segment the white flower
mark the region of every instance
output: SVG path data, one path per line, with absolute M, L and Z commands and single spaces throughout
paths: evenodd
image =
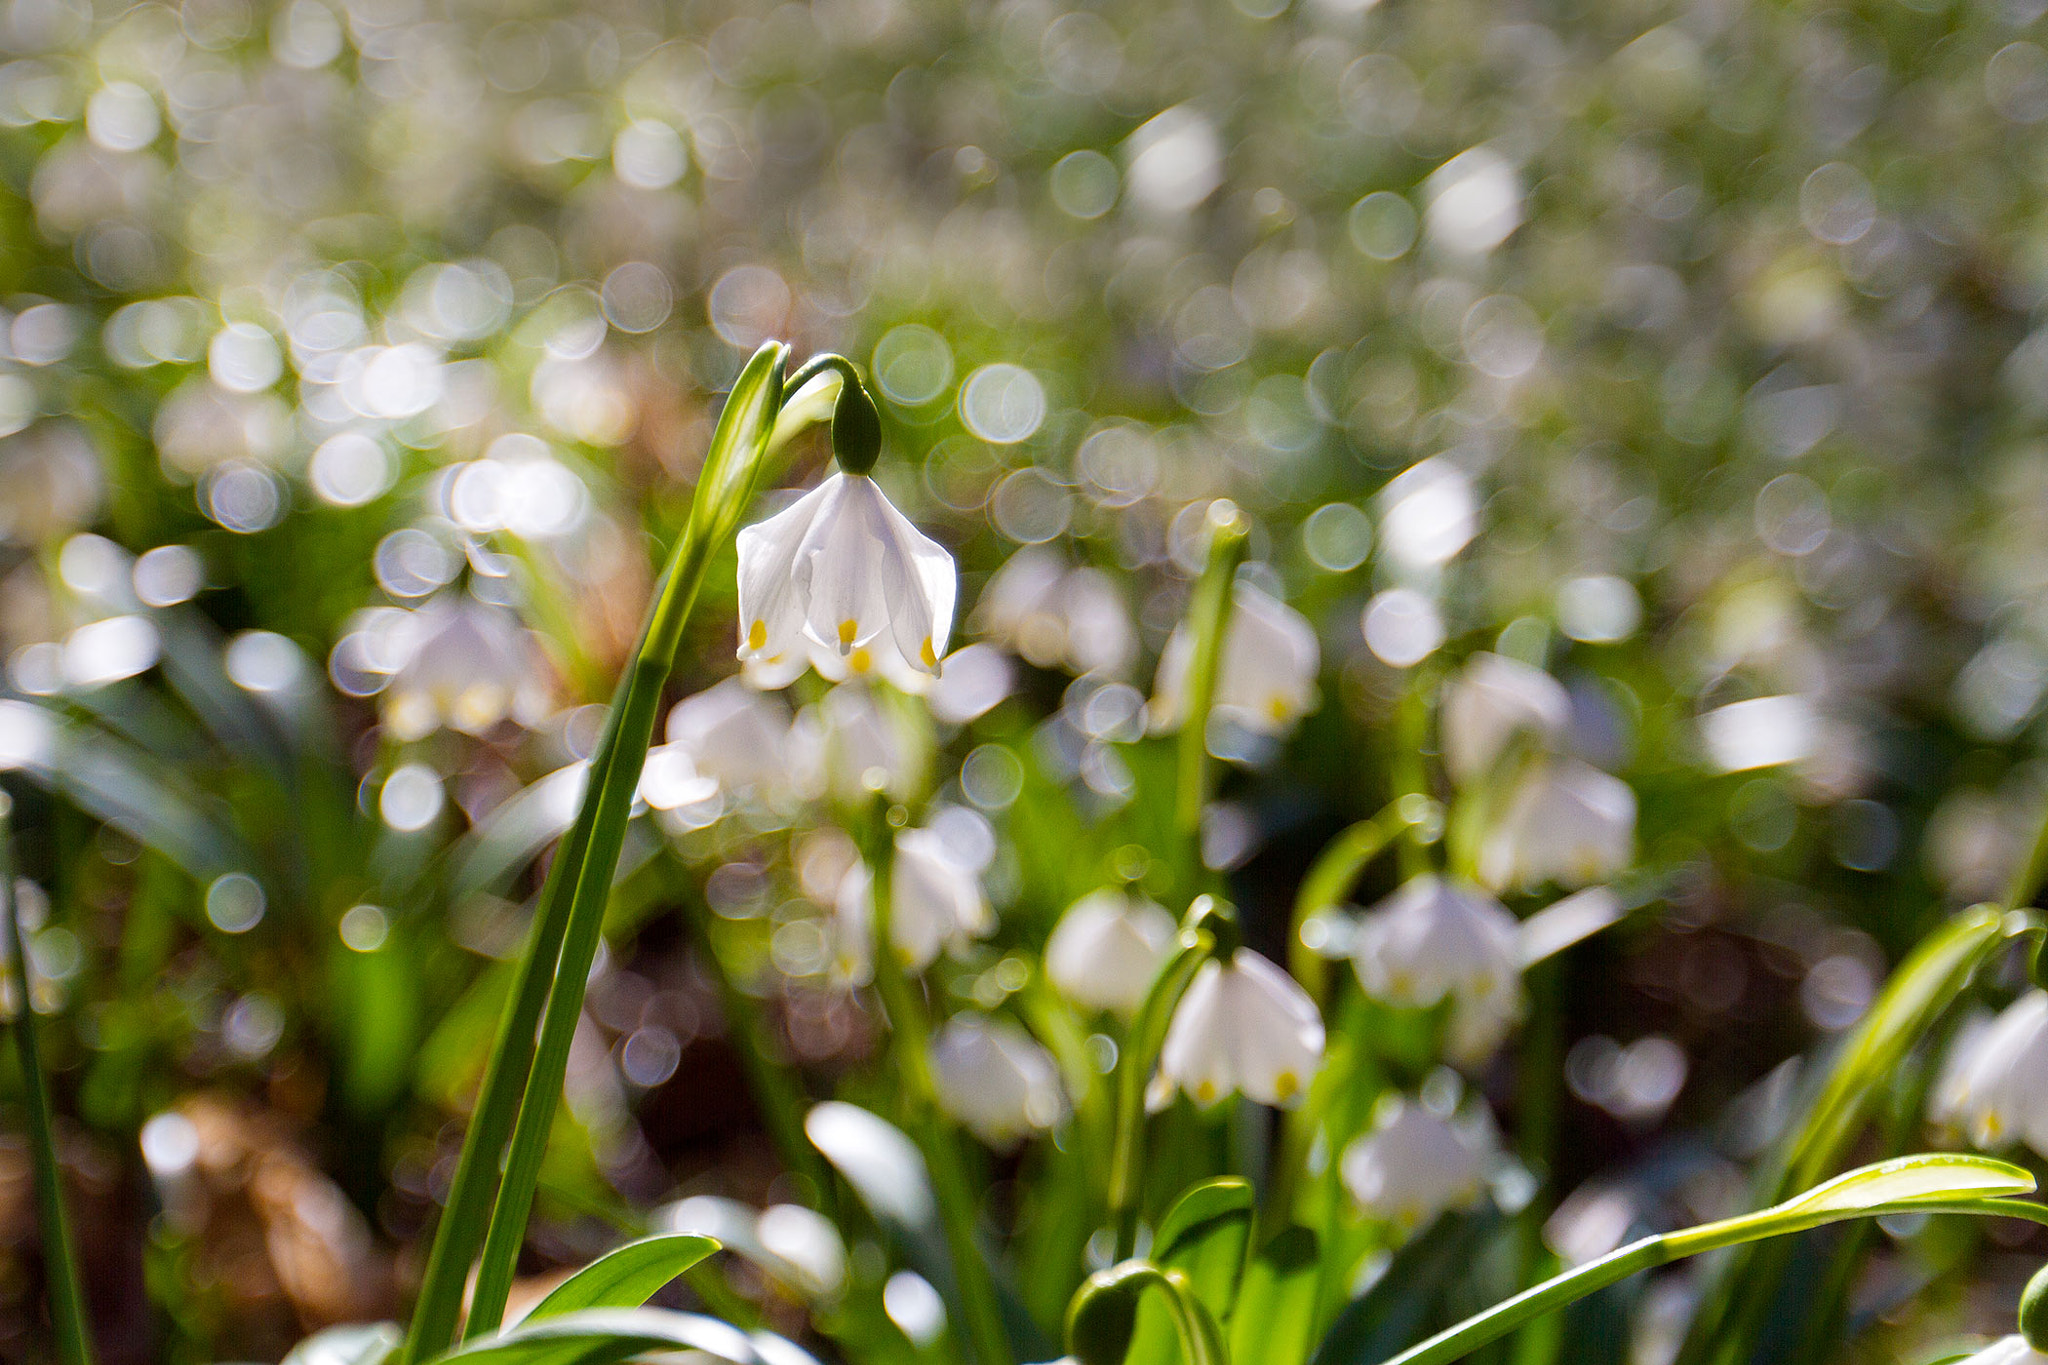
M 922 781 L 930 746 L 929 735 L 921 735 L 904 708 L 887 708 L 867 685 L 858 683 L 836 686 L 816 705 L 805 709 L 792 725 L 787 746 L 790 772 L 797 789 L 814 798 L 829 795 L 842 802 L 857 803 L 872 798 L 874 781 L 895 800 L 908 800 Z
M 783 512 L 738 534 L 738 601 L 742 636 L 739 654 L 753 680 L 765 687 L 786 686 L 810 666 L 834 681 L 874 671 L 907 690 L 918 690 L 938 669 L 951 629 L 957 584 L 953 559 L 942 547 L 916 530 L 890 503 L 870 477 L 837 473 Z
M 690 756 L 696 772 L 713 779 L 730 792 L 785 788 L 790 779 L 788 746 L 792 717 L 788 707 L 779 697 L 765 694 L 732 677 L 675 705 L 666 722 L 667 742 Z
M 939 1106 L 991 1146 L 1007 1149 L 1033 1130 L 1050 1128 L 1066 1117 L 1067 1105 L 1056 1065 L 1049 1053 L 1018 1026 L 1006 1020 L 963 1014 L 948 1020 L 932 1043 L 931 1056 Z
M 1468 1206 L 1479 1197 L 1492 1155 L 1483 1137 L 1445 1120 L 1420 1104 L 1397 1098 L 1381 1108 L 1373 1132 L 1356 1139 L 1343 1153 L 1340 1170 L 1345 1186 L 1368 1214 L 1411 1231 L 1420 1230 L 1448 1208 Z
M 1548 882 L 1580 887 L 1612 876 L 1626 868 L 1633 856 L 1636 799 L 1626 783 L 1577 759 L 1553 758 L 1539 763 L 1523 778 L 1498 826 L 1486 837 L 1480 858 L 1481 879 L 1494 887 L 1532 887 Z
M 383 704 L 384 720 L 395 736 L 403 740 L 420 739 L 444 725 L 467 734 L 482 734 L 509 716 L 529 725 L 540 718 L 547 699 L 541 671 L 542 660 L 530 634 L 510 611 L 461 593 L 443 593 L 412 612 L 389 617 L 378 651 L 396 664 Z
M 1212 707 L 1250 732 L 1265 735 L 1281 734 L 1315 706 L 1320 653 L 1317 637 L 1307 618 L 1252 584 L 1241 579 L 1233 585 L 1233 607 L 1225 632 Z M 1185 622 L 1171 635 L 1160 659 L 1152 705 L 1152 728 L 1162 731 L 1176 728 L 1182 721 L 1194 644 Z
M 1518 732 L 1528 731 L 1547 739 L 1557 736 L 1570 722 L 1570 699 L 1562 685 L 1543 670 L 1497 654 L 1475 654 L 1446 690 L 1442 713 L 1444 763 L 1453 778 L 1462 784 L 1487 776 L 1505 748 Z
M 1183 996 L 1171 1022 L 1160 1056 L 1160 1074 L 1168 1086 L 1178 1085 L 1201 1105 L 1211 1104 L 1236 1090 L 1265 1105 L 1282 1105 L 1299 1100 L 1322 1058 L 1326 1031 L 1313 1001 L 1293 979 L 1258 953 L 1239 948 L 1228 965 L 1213 960 L 1203 965 Z
M 1137 635 L 1122 594 L 1113 578 L 1094 568 L 1069 568 L 1057 554 L 1041 547 L 1030 547 L 1013 554 L 986 584 L 975 613 L 975 628 L 1039 668 L 1064 668 L 1079 675 L 1091 672 L 1121 673 L 1136 653 Z
M 1177 931 L 1174 917 L 1160 905 L 1122 890 L 1103 888 L 1079 899 L 1065 913 L 1047 942 L 1044 961 L 1048 978 L 1068 998 L 1090 1009 L 1114 1011 L 1127 1016 L 1135 1013 L 1170 952 Z
M 2048 993 L 2037 989 L 2026 993 L 1988 1025 L 1963 1032 L 1953 1048 L 1933 1098 L 1934 1119 L 1966 1128 L 1974 1145 L 1993 1150 L 2021 1140 L 2038 1152 L 2048 1156 Z
M 901 961 L 910 971 L 923 971 L 945 947 L 958 948 L 993 931 L 996 921 L 975 873 L 956 859 L 936 830 L 921 827 L 896 834 L 890 892 L 890 938 Z M 871 959 L 873 906 L 872 876 L 865 864 L 855 863 L 842 882 L 836 903 L 848 973 L 860 977 Z
M 1426 874 L 1413 878 L 1372 909 L 1361 923 L 1354 947 L 1354 967 L 1366 994 L 1402 1007 L 1433 1007 L 1448 996 L 1453 999 L 1448 1044 L 1452 1059 L 1468 1065 L 1483 1061 L 1499 1044 L 1519 1011 L 1519 971 L 1518 922 L 1499 902 L 1478 887 Z
M 2014 1334 L 1997 1341 L 1977 1352 L 1956 1362 L 1956 1365 L 2048 1365 L 2048 1354 L 2033 1349 L 2022 1335 Z

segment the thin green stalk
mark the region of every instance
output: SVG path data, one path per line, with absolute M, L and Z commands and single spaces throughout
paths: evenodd
M 565 939 L 575 912 L 593 913 L 579 898 L 603 816 L 622 825 L 626 812 L 602 797 L 619 779 L 613 775 L 635 689 L 648 681 L 636 663 L 619 684 L 587 781 L 585 799 L 549 870 L 524 955 L 496 1037 L 400 1358 L 400 1365 L 419 1365 L 453 1343 L 469 1270 L 486 1236 L 494 1195 L 500 1192 L 501 1163 L 530 1089 L 540 1027 L 555 987 Z M 737 522 L 763 461 L 762 432 L 773 423 L 780 403 L 785 348 L 771 342 L 759 349 L 736 383 L 709 449 L 690 518 L 642 638 L 639 659 L 665 644 L 671 656 L 711 547 Z M 616 845 L 600 879 L 607 885 L 616 860 Z M 644 756 L 644 738 L 629 765 L 636 772 Z M 693 553 L 698 559 L 694 574 L 679 572 Z M 577 975 L 574 987 L 580 997 L 584 976 Z
M 1223 649 L 1233 605 L 1235 571 L 1246 555 L 1249 522 L 1233 503 L 1220 498 L 1210 504 L 1205 519 L 1208 536 L 1205 567 L 1195 587 L 1187 623 L 1192 645 L 1185 687 L 1185 703 L 1177 743 L 1177 770 L 1174 826 L 1180 859 L 1180 888 L 1191 897 L 1201 880 L 1201 820 L 1208 796 L 1207 725 L 1218 685 Z
M 1935 1202 L 1913 1201 L 1849 1209 L 1833 1209 L 1804 1213 L 1751 1214 L 1641 1240 L 1563 1273 L 1489 1308 L 1389 1359 L 1383 1365 L 1447 1365 L 1531 1321 L 1641 1271 L 1706 1252 L 1800 1232 L 1832 1222 L 1906 1212 L 1943 1213 L 2016 1217 L 2048 1225 L 2048 1206 L 2008 1198 Z
M 24 1104 L 28 1121 L 33 1179 L 51 1317 L 61 1365 L 90 1365 L 93 1356 L 76 1250 L 64 1210 L 47 1083 L 41 1064 L 24 940 L 20 932 L 8 819 L 11 798 L 0 790 L 0 905 L 3 909 L 11 986 L 16 1005 L 14 1031 L 24 1082 Z
M 1288 943 L 1290 972 L 1320 1004 L 1327 996 L 1328 963 L 1301 940 L 1302 927 L 1311 916 L 1343 904 L 1368 866 L 1397 837 L 1410 827 L 1421 803 L 1405 798 L 1397 798 L 1371 817 L 1347 827 L 1326 844 L 1302 880 L 1293 906 Z
M 980 1249 L 975 1227 L 975 1202 L 954 1131 L 939 1111 L 930 1057 L 930 1032 L 922 997 L 895 948 L 891 928 L 894 830 L 887 816 L 886 798 L 878 798 L 876 819 L 871 821 L 866 851 L 872 898 L 871 933 L 874 984 L 889 1019 L 891 1048 L 930 1173 L 955 1272 L 971 1357 L 976 1365 L 1010 1365 L 1013 1358 L 989 1266 Z

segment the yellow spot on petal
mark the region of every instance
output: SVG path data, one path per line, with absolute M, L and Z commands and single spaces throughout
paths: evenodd
M 856 621 L 852 619 L 841 621 L 838 629 L 839 639 L 842 654 L 853 646 L 857 633 L 858 626 Z
M 1197 1083 L 1195 1090 L 1195 1097 L 1199 1103 L 1206 1105 L 1214 1101 L 1217 1097 L 1217 1088 L 1212 1081 L 1205 1079 Z
M 927 667 L 936 667 L 937 659 L 932 639 L 927 636 L 920 647 L 920 658 Z
M 1268 700 L 1268 711 L 1274 721 L 1283 722 L 1288 719 L 1291 708 L 1288 698 L 1281 694 L 1275 693 Z
M 868 649 L 862 647 L 853 649 L 849 657 L 849 666 L 852 672 L 859 674 L 865 674 L 872 666 L 872 656 Z
M 1298 1092 L 1300 1083 L 1298 1078 L 1290 1071 L 1282 1071 L 1275 1077 L 1274 1090 L 1277 1099 L 1284 1102 L 1291 1098 Z
M 759 650 L 765 645 L 767 637 L 767 630 L 764 620 L 757 619 L 750 626 L 747 637 L 747 644 L 750 649 Z

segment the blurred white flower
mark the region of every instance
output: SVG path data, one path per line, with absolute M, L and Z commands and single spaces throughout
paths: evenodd
M 932 1043 L 931 1054 L 939 1106 L 992 1147 L 1006 1149 L 1034 1130 L 1048 1129 L 1062 1120 L 1068 1109 L 1056 1065 L 1048 1052 L 1013 1022 L 965 1013 L 949 1019 Z
M 890 889 L 890 939 L 904 966 L 920 972 L 935 960 L 943 947 L 957 948 L 994 930 L 996 921 L 975 872 L 961 863 L 936 831 L 922 827 L 897 833 Z M 843 879 L 836 904 L 844 966 L 849 975 L 864 978 L 871 962 L 873 906 L 872 876 L 865 864 L 856 862 Z
M 764 694 L 737 678 L 730 678 L 677 704 L 668 715 L 665 734 L 668 742 L 688 754 L 696 770 L 732 792 L 769 791 L 785 788 L 790 782 L 788 747 L 793 719 L 786 703 L 778 696 Z
M 786 751 L 797 788 L 809 796 L 828 796 L 851 804 L 869 799 L 877 789 L 898 800 L 908 800 L 921 779 L 931 740 L 898 708 L 887 707 L 866 684 L 854 683 L 835 687 L 819 703 L 802 711 L 790 729 Z
M 920 690 L 937 671 L 951 630 L 957 584 L 953 558 L 897 512 L 870 477 L 835 474 L 786 510 L 739 533 L 739 610 L 743 640 L 738 653 L 753 680 L 763 687 L 786 686 L 809 666 L 833 681 L 874 671 L 906 690 Z
M 1049 938 L 1045 952 L 1045 968 L 1050 981 L 1070 999 L 1090 1009 L 1114 1011 L 1128 1016 L 1136 1011 L 1171 950 L 1176 928 L 1174 917 L 1158 904 L 1123 890 L 1104 887 L 1081 898 L 1067 910 Z
M 1252 584 L 1241 579 L 1234 584 L 1234 605 L 1225 631 L 1213 705 L 1214 711 L 1258 735 L 1280 735 L 1316 706 L 1320 650 L 1316 635 L 1307 618 Z M 1185 623 L 1175 629 L 1160 658 L 1151 708 L 1154 731 L 1177 729 L 1182 720 L 1195 641 Z
M 1369 1215 L 1413 1232 L 1421 1229 L 1448 1208 L 1469 1206 L 1480 1196 L 1492 1155 L 1483 1136 L 1440 1117 L 1419 1103 L 1397 1098 L 1381 1108 L 1373 1131 L 1355 1140 L 1343 1153 L 1340 1170 L 1345 1186 Z
M 1628 784 L 1575 758 L 1543 759 L 1523 777 L 1501 821 L 1487 836 L 1480 855 L 1480 878 L 1490 886 L 1532 888 L 1548 881 L 1575 888 L 1608 878 L 1625 869 L 1633 857 L 1636 799 Z
M 1570 722 L 1570 698 L 1561 684 L 1544 670 L 1491 652 L 1474 655 L 1447 687 L 1442 709 L 1442 737 L 1445 766 L 1460 784 L 1485 777 L 1517 733 L 1529 732 L 1546 739 L 1559 735 Z
M 1370 996 L 1403 1007 L 1433 1007 L 1448 996 L 1453 1000 L 1447 1043 L 1451 1059 L 1467 1066 L 1484 1060 L 1497 1047 L 1519 1011 L 1520 960 L 1517 921 L 1498 901 L 1477 887 L 1426 873 L 1411 879 L 1367 913 L 1352 949 L 1354 966 L 1363 989 Z
M 413 612 L 387 618 L 388 632 L 380 652 L 398 661 L 384 695 L 384 723 L 401 740 L 419 739 L 443 726 L 479 735 L 508 717 L 530 725 L 544 714 L 548 698 L 541 657 L 529 633 L 511 612 L 462 593 L 443 593 Z
M 2014 1334 L 2001 1339 L 1977 1352 L 1957 1361 L 1955 1365 L 2048 1365 L 2048 1354 L 2033 1349 L 2022 1335 Z
M 1988 1024 L 1962 1032 L 1950 1052 L 1930 1106 L 1934 1120 L 1964 1128 L 1973 1144 L 1993 1150 L 2021 1140 L 2037 1152 L 2048 1156 L 2048 991 L 2031 990 Z
M 1175 1011 L 1160 1057 L 1160 1075 L 1167 1086 L 1178 1086 L 1205 1107 L 1238 1090 L 1261 1104 L 1284 1105 L 1299 1101 L 1322 1058 L 1326 1032 L 1314 1002 L 1298 983 L 1262 955 L 1239 948 L 1228 965 L 1211 960 L 1199 970 Z
M 1039 547 L 1027 547 L 1012 555 L 986 584 L 975 613 L 975 629 L 1039 668 L 1062 668 L 1077 674 L 1101 671 L 1120 675 L 1136 654 L 1138 636 L 1117 581 L 1099 569 L 1068 566 L 1055 552 Z

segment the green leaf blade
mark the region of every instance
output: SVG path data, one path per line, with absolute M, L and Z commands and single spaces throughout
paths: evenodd
M 600 1257 L 557 1286 L 528 1315 L 525 1322 L 533 1323 L 581 1310 L 605 1308 L 640 1308 L 659 1290 L 719 1249 L 720 1244 L 713 1238 L 693 1233 L 667 1233 L 636 1240 Z

